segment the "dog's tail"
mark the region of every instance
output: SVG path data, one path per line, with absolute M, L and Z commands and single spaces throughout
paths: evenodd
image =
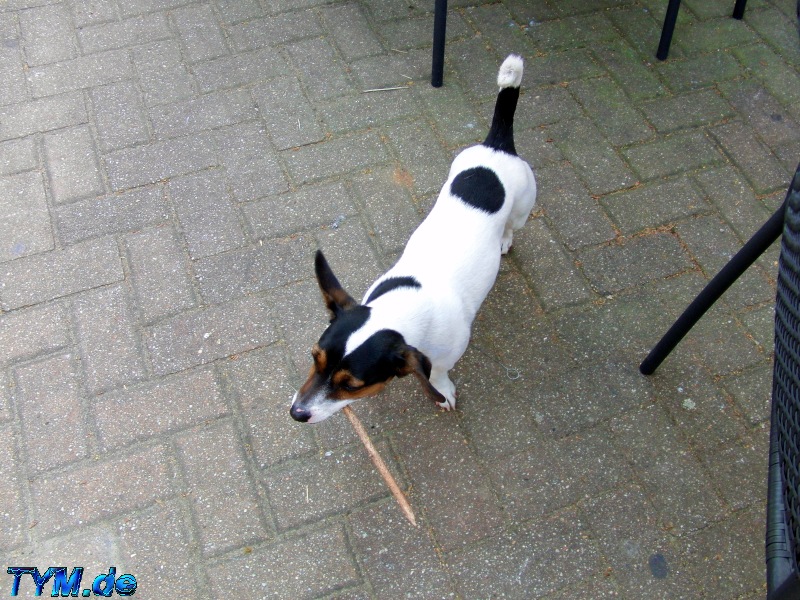
M 498 73 L 497 83 L 500 88 L 497 98 L 491 127 L 483 144 L 493 149 L 516 155 L 513 134 L 513 120 L 519 96 L 520 87 L 523 71 L 523 60 L 520 56 L 511 54 L 503 62 Z

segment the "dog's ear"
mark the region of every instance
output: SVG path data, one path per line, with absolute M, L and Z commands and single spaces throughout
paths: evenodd
M 315 257 L 315 271 L 319 286 L 325 303 L 333 319 L 342 311 L 355 307 L 359 304 L 344 290 L 335 276 L 321 250 L 317 250 Z
M 440 403 L 447 403 L 446 398 L 437 390 L 433 386 L 429 380 L 432 366 L 430 361 L 422 352 L 411 346 L 405 344 L 398 354 L 399 358 L 399 365 L 396 373 L 398 377 L 404 377 L 410 374 L 415 376 L 419 381 L 426 396 L 435 402 Z

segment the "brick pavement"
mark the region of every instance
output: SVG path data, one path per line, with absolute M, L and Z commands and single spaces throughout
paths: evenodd
M 730 20 L 731 0 L 685 0 L 668 62 L 653 60 L 666 0 L 452 2 L 449 17 L 445 88 L 428 86 L 432 4 L 413 1 L 223 0 L 4 0 L 0 5 L 0 431 L 0 562 L 6 566 L 85 566 L 87 580 L 113 566 L 138 578 L 137 598 L 581 598 L 763 598 L 763 533 L 776 247 L 747 272 L 651 379 L 638 375 L 637 364 L 679 311 L 779 203 L 800 154 L 800 86 L 793 0 L 750 0 L 743 23 Z M 312 252 L 322 246 L 343 283 L 357 296 L 393 260 L 432 202 L 456 150 L 483 137 L 492 107 L 496 67 L 511 50 L 525 55 L 526 69 L 517 120 L 517 145 L 540 179 L 539 207 L 520 234 L 476 323 L 472 345 L 453 374 L 460 392 L 459 411 L 442 415 L 405 379 L 356 408 L 416 509 L 419 530 L 407 526 L 343 417 L 304 427 L 288 418 L 289 398 L 308 367 L 308 348 L 326 323 L 312 274 Z M 0 594 L 10 593 L 12 576 L 1 573 Z M 32 597 L 32 580 L 25 576 L 20 595 Z

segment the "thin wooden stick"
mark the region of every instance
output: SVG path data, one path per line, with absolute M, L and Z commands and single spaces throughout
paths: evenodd
M 413 526 L 417 527 L 415 516 L 409 503 L 399 486 L 375 448 L 370 439 L 363 425 L 349 406 L 345 406 L 342 410 L 347 417 L 358 436 L 365 447 L 369 456 L 400 507 L 405 516 Z

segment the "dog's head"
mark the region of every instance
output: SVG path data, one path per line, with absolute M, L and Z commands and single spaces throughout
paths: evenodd
M 330 324 L 312 349 L 313 364 L 307 380 L 293 398 L 290 414 L 296 421 L 313 423 L 322 421 L 355 400 L 374 395 L 381 391 L 392 378 L 413 374 L 421 381 L 427 394 L 441 402 L 442 397 L 429 382 L 431 363 L 421 352 L 406 343 L 402 335 L 395 330 L 382 328 L 361 339 L 368 330 L 372 308 L 359 304 L 342 287 L 329 266 L 322 252 L 318 251 L 315 258 L 315 271 L 325 304 L 330 314 Z

